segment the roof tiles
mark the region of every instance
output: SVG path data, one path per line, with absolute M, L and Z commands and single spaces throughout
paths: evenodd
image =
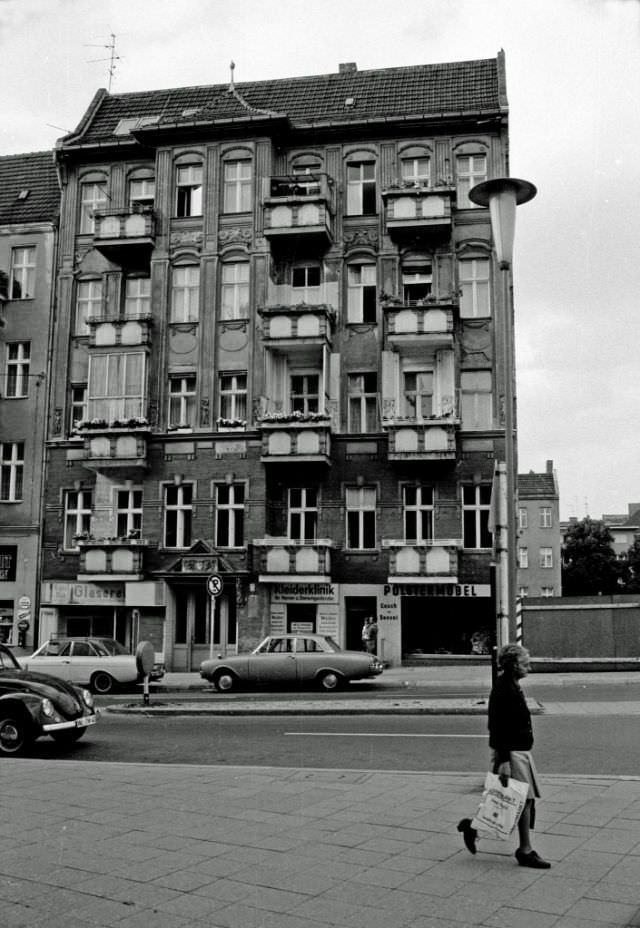
M 60 194 L 52 150 L 32 153 L 11 155 L 0 157 L 0 225 L 10 225 L 34 222 L 55 221 L 58 217 Z
M 558 494 L 555 478 L 553 474 L 528 472 L 528 474 L 518 474 L 518 496 L 522 499 L 545 499 L 556 498 Z

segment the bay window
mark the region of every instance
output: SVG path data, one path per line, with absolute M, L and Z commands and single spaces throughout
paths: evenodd
M 146 372 L 146 355 L 142 352 L 120 352 L 93 354 L 89 361 L 88 410 L 89 418 L 99 418 L 110 422 L 116 419 L 128 419 L 134 417 L 143 417 L 146 412 L 145 380 Z

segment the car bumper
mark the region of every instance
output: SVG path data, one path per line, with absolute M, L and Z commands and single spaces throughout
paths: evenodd
M 90 726 L 96 723 L 98 718 L 97 712 L 90 715 L 84 716 L 77 719 L 59 722 L 46 723 L 42 725 L 42 731 L 46 733 L 77 728 L 82 728 Z

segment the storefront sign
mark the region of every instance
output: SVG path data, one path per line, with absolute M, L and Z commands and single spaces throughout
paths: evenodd
M 0 581 L 14 582 L 16 578 L 17 546 L 0 546 Z
M 334 584 L 326 583 L 279 583 L 273 585 L 271 598 L 273 602 L 326 602 L 337 603 L 337 589 Z
M 103 585 L 91 583 L 79 583 L 48 581 L 43 584 L 42 598 L 44 602 L 56 605 L 125 605 L 124 584 Z
M 436 597 L 468 598 L 481 597 L 491 597 L 491 588 L 489 584 L 426 584 L 386 584 L 383 589 L 385 596 Z

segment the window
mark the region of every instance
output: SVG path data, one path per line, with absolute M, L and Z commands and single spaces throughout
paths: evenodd
M 251 162 L 247 160 L 237 160 L 224 163 L 224 204 L 223 209 L 225 213 L 248 212 L 251 208 Z
M 433 371 L 425 370 L 423 371 L 405 371 L 403 377 L 403 417 L 419 421 L 433 417 L 433 382 L 434 378 Z
M 202 216 L 202 188 L 203 170 L 201 165 L 186 165 L 177 168 L 176 177 L 177 198 L 176 207 L 176 217 L 183 217 Z
M 527 569 L 529 565 L 528 562 L 528 548 L 524 547 L 520 547 L 518 550 L 518 569 Z
M 16 502 L 22 500 L 24 463 L 24 442 L 0 442 L 0 501 Z
M 93 495 L 91 490 L 69 490 L 65 492 L 64 503 L 65 510 L 64 521 L 64 549 L 76 548 L 77 536 L 89 535 L 92 510 Z
M 542 586 L 541 589 L 541 596 L 547 598 L 554 596 L 554 587 Z
M 106 209 L 107 205 L 107 198 L 105 182 L 98 182 L 96 183 L 84 183 L 80 185 L 80 233 L 87 234 L 93 234 L 95 231 L 95 213 Z
M 347 487 L 346 492 L 346 519 L 347 547 L 351 549 L 374 549 L 376 545 L 376 489 L 372 487 Z
M 11 248 L 11 257 L 9 299 L 14 300 L 32 299 L 35 291 L 35 262 L 36 250 L 35 246 Z
M 319 290 L 321 282 L 321 270 L 319 264 L 313 264 L 309 265 L 299 265 L 292 268 L 292 289 L 296 292 L 292 295 L 296 302 L 305 303 L 311 303 L 319 301 Z
M 492 536 L 488 526 L 491 500 L 491 484 L 481 484 L 477 485 L 462 485 L 463 532 L 463 547 L 468 548 L 483 549 L 492 547 Z
M 404 541 L 420 544 L 434 539 L 434 491 L 432 487 L 417 485 L 419 486 L 403 486 Z
M 539 510 L 539 523 L 541 528 L 552 528 L 552 511 L 551 507 L 547 506 L 542 506 Z
M 348 269 L 348 323 L 371 323 L 375 324 L 377 320 L 376 265 L 372 263 L 368 264 L 350 265 Z
M 553 549 L 550 547 L 541 547 L 539 553 L 539 567 L 545 569 L 553 567 Z
M 528 528 L 528 512 L 526 508 L 520 507 L 518 510 L 518 528 L 522 530 Z
M 5 395 L 8 398 L 22 398 L 28 396 L 30 361 L 30 341 L 7 344 L 7 351 Z
M 430 170 L 430 159 L 424 155 L 423 157 L 401 158 L 401 176 L 403 182 L 413 184 L 424 186 L 430 186 L 431 181 Z
M 432 285 L 433 279 L 432 266 L 429 264 L 403 267 L 402 272 L 402 288 L 403 302 L 408 303 L 424 300 L 432 291 Z
M 375 215 L 377 211 L 376 196 L 375 165 L 372 161 L 347 164 L 347 215 Z
M 349 422 L 348 427 L 350 432 L 361 433 L 377 431 L 377 372 L 365 372 L 363 373 L 352 373 L 348 375 L 348 410 Z
M 131 180 L 129 184 L 129 205 L 132 211 L 139 211 L 146 208 L 153 208 L 155 197 L 155 180 L 152 178 L 144 178 L 146 179 Z
M 76 293 L 76 307 L 74 335 L 79 336 L 89 335 L 88 317 L 100 317 L 102 313 L 102 280 L 98 279 L 78 281 Z
M 165 509 L 164 544 L 165 548 L 188 548 L 191 542 L 193 485 L 189 484 L 182 484 L 178 486 L 172 485 L 165 486 Z
M 78 384 L 71 387 L 70 400 L 70 431 L 73 432 L 78 426 L 80 422 L 84 421 L 87 417 L 87 384 Z
M 247 373 L 235 373 L 233 374 L 221 374 L 219 380 L 219 396 L 220 410 L 219 414 L 221 419 L 246 421 L 247 413 Z
M 468 197 L 468 193 L 471 188 L 477 184 L 486 180 L 487 176 L 487 159 L 485 154 L 476 154 L 472 155 L 459 155 L 457 158 L 457 208 L 474 208 L 476 205 Z
M 526 586 L 521 586 L 520 588 L 519 586 L 518 594 L 520 598 L 526 598 L 528 595 L 528 587 Z
M 249 314 L 249 262 L 234 262 L 225 264 L 222 266 L 221 318 L 227 320 L 247 318 Z
M 134 537 L 140 537 L 142 529 L 143 493 L 141 487 L 131 489 L 120 489 L 116 491 L 116 533 L 118 537 L 126 537 L 130 535 Z
M 319 409 L 319 374 L 296 374 L 291 376 L 290 381 L 290 412 L 299 412 L 304 414 L 317 413 Z
M 492 380 L 490 371 L 462 371 L 461 376 L 461 411 L 463 428 L 471 430 L 490 429 L 493 421 L 492 400 Z
M 222 547 L 243 547 L 244 541 L 245 486 L 242 482 L 232 484 L 216 484 L 216 545 Z
M 199 321 L 199 302 L 200 268 L 196 265 L 173 267 L 172 278 L 171 311 L 170 322 L 179 323 Z
M 315 541 L 317 537 L 318 513 L 318 494 L 316 488 L 289 488 L 288 524 L 288 536 L 291 540 L 308 542 Z
M 292 166 L 292 172 L 296 178 L 295 186 L 304 195 L 312 195 L 321 193 L 321 187 L 320 178 L 317 172 L 321 172 L 321 165 L 319 161 L 312 164 L 300 164 Z
M 151 310 L 151 284 L 150 277 L 128 277 L 125 282 L 125 317 L 131 319 L 150 314 Z
M 491 317 L 489 276 L 490 272 L 490 263 L 488 258 L 474 258 L 472 259 L 461 259 L 458 266 L 459 270 L 459 280 L 461 292 L 460 299 L 460 317 L 465 318 Z
M 91 356 L 89 362 L 89 383 L 88 392 L 89 418 L 100 418 L 110 422 L 116 419 L 125 419 L 145 416 L 145 355 L 141 352 L 120 352 Z
M 182 376 L 172 375 L 169 382 L 169 426 L 194 427 L 196 420 L 196 374 L 186 374 Z

